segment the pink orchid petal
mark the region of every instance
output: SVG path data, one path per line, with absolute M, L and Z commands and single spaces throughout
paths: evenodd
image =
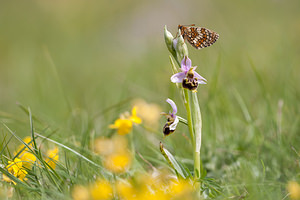
M 208 84 L 206 82 L 202 80 L 198 80 L 198 84 Z
M 181 70 L 184 72 L 188 72 L 191 67 L 192 64 L 191 61 L 188 57 L 184 57 L 181 63 Z
M 174 100 L 173 102 L 172 100 L 168 98 L 166 101 L 166 102 L 170 104 L 173 110 L 172 115 L 176 114 L 177 112 L 177 107 L 175 103 L 174 104 Z M 174 117 L 173 115 L 172 117 Z
M 198 79 L 198 84 L 206 84 L 206 82 L 207 80 L 195 71 L 194 72 L 194 77 Z
M 171 82 L 176 83 L 181 83 L 185 77 L 187 75 L 183 72 L 181 72 L 174 74 L 171 78 Z

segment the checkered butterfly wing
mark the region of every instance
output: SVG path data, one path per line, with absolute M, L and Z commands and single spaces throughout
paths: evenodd
M 197 49 L 199 49 L 210 46 L 216 42 L 218 40 L 219 36 L 220 35 L 215 32 L 210 30 L 202 27 L 184 26 L 179 25 L 178 27 L 181 31 L 181 33 L 184 39 L 186 39 L 191 45 Z

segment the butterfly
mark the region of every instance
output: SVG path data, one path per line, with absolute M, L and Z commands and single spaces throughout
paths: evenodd
M 205 28 L 201 27 L 195 27 L 195 24 L 189 25 L 191 26 L 178 25 L 178 29 L 180 29 L 182 37 L 188 41 L 191 45 L 197 49 L 199 49 L 210 46 L 215 43 L 218 39 L 219 38 L 219 34 L 215 32 Z

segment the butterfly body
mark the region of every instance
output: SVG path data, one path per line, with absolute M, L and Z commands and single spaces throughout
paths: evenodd
M 197 49 L 199 49 L 210 46 L 216 42 L 219 37 L 219 34 L 215 32 L 205 28 L 201 27 L 195 27 L 194 25 L 190 26 L 188 26 L 178 25 L 178 29 L 180 29 L 182 37 L 188 41 L 191 45 Z

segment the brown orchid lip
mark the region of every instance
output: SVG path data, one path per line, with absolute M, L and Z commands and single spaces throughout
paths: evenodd
M 167 121 L 163 128 L 163 132 L 165 136 L 166 136 L 174 132 L 176 130 L 171 130 L 170 127 L 174 122 L 175 120 L 174 116 L 173 118 L 171 114 L 166 114 L 167 120 Z
M 182 84 L 183 88 L 185 88 L 191 90 L 196 90 L 198 86 L 198 82 L 197 78 L 184 78 Z
M 163 132 L 165 136 L 167 136 L 173 133 L 175 130 L 171 130 L 168 123 L 167 122 L 163 128 Z

